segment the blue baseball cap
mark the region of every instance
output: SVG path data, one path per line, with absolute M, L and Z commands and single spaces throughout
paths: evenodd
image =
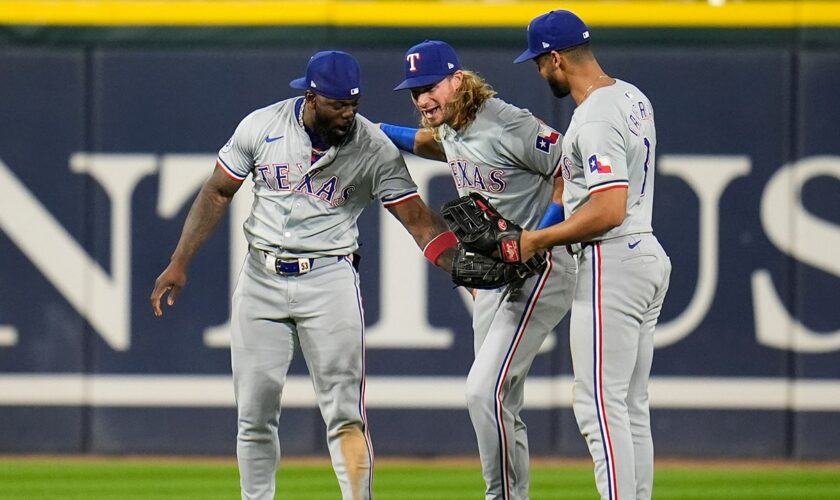
M 305 76 L 294 80 L 289 83 L 290 87 L 301 90 L 309 90 L 324 97 L 341 100 L 352 99 L 360 95 L 361 87 L 361 74 L 359 62 L 350 54 L 340 51 L 321 51 L 312 56 L 307 65 Z
M 542 54 L 554 51 L 560 51 L 590 42 L 590 34 L 588 28 L 580 18 L 570 11 L 564 10 L 555 10 L 534 18 L 529 24 L 527 33 L 528 49 L 515 59 L 513 63 L 519 63 L 536 58 Z
M 434 84 L 461 69 L 461 65 L 453 47 L 443 41 L 431 40 L 427 40 L 409 48 L 405 55 L 405 80 L 393 89 L 395 90 L 410 89 Z

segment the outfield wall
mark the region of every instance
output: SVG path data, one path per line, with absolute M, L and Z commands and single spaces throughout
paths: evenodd
M 506 100 L 529 109 L 562 131 L 570 119 L 572 103 L 555 100 L 530 64 L 510 64 L 524 42 L 524 30 L 511 27 L 361 28 L 347 25 L 270 27 L 231 27 L 147 27 L 9 24 L 0 26 L 0 330 L 0 452 L 181 453 L 233 454 L 235 424 L 227 334 L 230 288 L 245 252 L 240 225 L 250 206 L 246 188 L 237 196 L 232 212 L 192 264 L 189 286 L 164 318 L 153 318 L 147 302 L 151 286 L 173 249 L 189 205 L 238 121 L 252 109 L 295 95 L 286 82 L 302 74 L 307 58 L 319 48 L 346 48 L 358 57 L 364 70 L 362 113 L 373 120 L 409 124 L 416 120 L 407 95 L 389 90 L 399 81 L 404 48 L 430 35 L 457 41 L 462 63 L 486 77 Z M 810 25 L 757 26 L 748 31 L 720 26 L 615 26 L 606 22 L 592 26 L 594 48 L 606 72 L 639 85 L 654 103 L 659 133 L 655 228 L 675 267 L 659 330 L 651 384 L 652 423 L 659 456 L 840 458 L 840 264 L 840 144 L 834 120 L 840 108 L 840 59 L 835 28 Z M 426 262 L 398 224 L 377 205 L 362 216 L 362 279 L 368 342 L 367 408 L 377 453 L 425 455 L 476 453 L 474 436 L 464 406 L 463 383 L 472 355 L 469 299 Z M 539 354 L 528 382 L 526 417 L 535 454 L 578 456 L 587 454 L 571 413 L 571 373 L 565 320 Z M 323 429 L 302 358 L 292 366 L 280 428 L 285 454 L 325 454 Z M 426 200 L 435 208 L 456 195 L 447 165 L 406 158 Z

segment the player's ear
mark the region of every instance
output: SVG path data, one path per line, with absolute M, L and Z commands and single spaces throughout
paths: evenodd
M 562 70 L 565 70 L 568 62 L 566 58 L 566 55 L 560 52 L 556 51 L 550 51 L 550 60 L 552 68 L 558 68 Z
M 456 91 L 460 89 L 463 83 L 464 73 L 460 70 L 456 70 L 451 76 L 451 82 L 453 87 Z

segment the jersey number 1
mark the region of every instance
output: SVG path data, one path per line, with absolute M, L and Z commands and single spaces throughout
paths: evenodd
M 648 172 L 649 167 L 650 153 L 650 142 L 648 138 L 644 136 L 644 144 L 646 148 L 646 157 L 644 165 L 644 174 L 642 186 L 640 195 L 643 196 L 645 195 L 646 180 Z

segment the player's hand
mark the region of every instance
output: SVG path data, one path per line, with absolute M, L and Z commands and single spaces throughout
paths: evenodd
M 159 317 L 163 315 L 160 303 L 164 295 L 168 292 L 166 302 L 169 307 L 173 306 L 180 291 L 185 285 L 187 280 L 186 269 L 182 266 L 171 263 L 167 267 L 156 280 L 155 285 L 150 298 L 150 302 L 155 316 Z

